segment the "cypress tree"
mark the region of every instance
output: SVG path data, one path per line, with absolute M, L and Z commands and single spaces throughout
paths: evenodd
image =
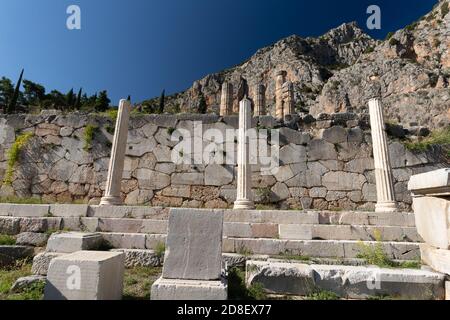
M 74 109 L 79 110 L 80 110 L 81 106 L 82 92 L 82 88 L 80 88 L 78 93 L 74 108 Z
M 16 108 L 17 102 L 19 95 L 20 91 L 20 87 L 21 85 L 24 72 L 24 69 L 22 69 L 18 82 L 17 82 L 15 90 L 7 108 L 7 113 L 10 114 L 14 112 Z
M 165 89 L 164 89 L 161 94 L 159 102 L 159 107 L 158 111 L 161 115 L 162 114 L 164 113 L 165 103 Z

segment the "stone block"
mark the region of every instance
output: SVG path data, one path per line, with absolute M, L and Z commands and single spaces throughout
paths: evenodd
M 13 235 L 17 235 L 20 231 L 20 218 L 12 217 L 0 217 L 0 234 Z
M 446 281 L 445 285 L 446 299 L 448 301 L 450 301 L 450 281 Z
M 86 217 L 88 212 L 88 205 L 81 205 L 59 204 L 55 204 L 50 206 L 50 212 L 53 216 L 58 217 Z
M 217 280 L 221 278 L 223 219 L 223 211 L 211 211 L 206 213 L 198 210 L 184 209 L 172 209 L 170 213 L 169 222 L 169 230 L 167 238 L 165 260 L 163 272 L 164 279 L 210 280 Z
M 67 253 L 71 253 L 83 250 L 96 250 L 102 245 L 103 239 L 100 233 L 89 233 L 69 232 L 67 233 L 55 233 L 51 235 L 48 241 L 47 246 L 47 251 L 52 252 Z
M 49 215 L 50 205 L 37 205 L 33 204 L 31 205 L 23 204 L 25 205 L 19 204 L 0 204 L 0 216 L 26 217 L 44 217 Z
M 30 261 L 34 254 L 34 247 L 13 245 L 14 246 L 0 246 L 0 267 L 15 265 L 18 261 L 30 259 Z
M 427 244 L 420 244 L 420 250 L 422 261 L 429 266 L 435 270 L 442 273 L 449 274 L 450 276 L 450 250 L 446 250 L 435 248 Z
M 81 251 L 75 253 L 56 258 L 51 261 L 48 272 L 47 283 L 44 296 L 45 300 L 119 300 L 122 298 L 124 269 L 124 254 L 119 252 L 109 252 Z
M 151 300 L 227 300 L 227 283 L 225 280 L 213 281 L 184 280 L 176 279 L 169 279 L 159 278 L 153 285 L 151 291 Z
M 46 277 L 38 275 L 30 275 L 32 276 L 22 277 L 20 278 L 15 281 L 10 290 L 11 292 L 16 293 L 23 291 L 30 288 L 40 282 L 45 283 L 46 279 Z
M 439 300 L 444 298 L 444 275 L 438 273 L 422 270 L 400 269 L 384 269 L 372 267 L 329 265 L 309 265 L 294 263 L 247 261 L 247 270 L 250 270 L 247 279 L 247 285 L 261 282 L 266 292 L 274 294 L 306 296 L 318 290 L 325 290 L 333 292 L 343 298 L 352 299 L 366 299 L 370 297 L 386 295 L 404 299 L 427 300 Z
M 133 249 L 146 249 L 146 234 L 130 233 L 101 233 L 102 236 L 107 245 L 114 248 Z
M 412 191 L 415 194 L 428 195 L 445 194 L 450 195 L 450 169 L 448 168 L 420 174 L 412 176 L 408 184 L 408 190 Z
M 285 240 L 312 240 L 312 225 L 287 224 L 280 224 L 279 227 L 279 238 Z
M 415 217 L 417 229 L 422 238 L 430 245 L 442 249 L 450 249 L 450 202 L 448 199 L 433 197 L 418 197 L 413 199 L 413 206 L 415 213 Z
M 45 246 L 49 237 L 48 235 L 44 233 L 40 233 L 24 232 L 25 233 L 21 233 L 17 236 L 16 243 L 18 245 L 27 245 L 36 247 L 40 247 Z
M 48 267 L 49 267 L 51 261 L 55 258 L 65 255 L 65 253 L 45 252 L 44 252 L 37 255 L 33 258 L 32 271 L 33 274 L 38 275 L 46 276 L 48 271 Z
M 21 218 L 19 224 L 20 228 L 20 232 L 46 232 L 48 228 L 48 223 L 47 219 L 39 218 L 30 218 L 26 217 L 28 218 Z
M 153 250 L 141 249 L 113 249 L 112 252 L 123 252 L 125 255 L 125 268 L 144 267 L 160 267 L 163 262 L 163 257 L 158 256 Z

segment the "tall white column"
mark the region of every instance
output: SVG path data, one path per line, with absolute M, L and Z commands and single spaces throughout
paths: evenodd
M 131 103 L 127 100 L 121 100 L 119 106 L 112 149 L 105 192 L 104 196 L 101 200 L 100 205 L 122 205 L 121 195 L 121 183 L 123 174 L 126 149 L 128 134 L 128 126 L 131 109 Z
M 245 96 L 244 99 L 240 102 L 239 119 L 238 154 L 237 192 L 237 198 L 234 204 L 234 209 L 254 209 L 255 207 L 253 200 L 251 188 L 251 170 L 249 150 L 249 141 L 247 133 L 251 128 L 252 114 L 251 108 L 252 104 L 250 100 Z
M 220 116 L 224 116 L 231 115 L 233 111 L 233 87 L 232 83 L 224 82 L 222 86 L 221 99 L 220 112 Z
M 266 115 L 266 100 L 265 95 L 266 89 L 264 85 L 260 84 L 259 84 L 255 86 L 255 91 L 254 96 L 255 94 L 254 103 L 254 116 L 261 116 Z
M 382 105 L 380 99 L 375 99 L 369 100 L 369 107 L 372 137 L 373 150 L 375 167 L 375 172 L 377 196 L 376 212 L 393 212 L 397 211 L 392 176 L 392 172 L 389 155 L 387 138 L 386 136 Z

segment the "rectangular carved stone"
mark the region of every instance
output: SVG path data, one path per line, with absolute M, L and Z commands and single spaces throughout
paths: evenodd
M 53 259 L 50 263 L 44 297 L 47 300 L 120 300 L 122 297 L 124 270 L 124 254 L 119 252 L 109 252 L 81 251 Z
M 163 278 L 168 279 L 203 280 L 219 280 L 221 276 L 223 217 L 223 211 L 203 211 L 187 209 L 172 209 L 170 213 L 169 222 L 169 228 L 163 273 Z
M 89 233 L 70 232 L 66 233 L 56 233 L 52 235 L 48 241 L 47 246 L 47 251 L 50 252 L 71 253 L 83 250 L 93 250 L 97 249 L 101 246 L 103 239 L 101 235 L 97 233 Z

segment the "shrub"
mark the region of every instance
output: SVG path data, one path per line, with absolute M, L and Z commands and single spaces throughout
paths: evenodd
M 374 52 L 375 48 L 373 47 L 367 47 L 365 51 L 363 52 L 366 54 L 368 54 Z
M 85 128 L 84 133 L 84 137 L 83 135 L 84 141 L 84 145 L 83 149 L 86 151 L 89 151 L 92 147 L 92 142 L 94 138 L 94 135 L 99 127 L 92 125 L 87 125 Z
M 399 40 L 395 39 L 396 38 L 391 38 L 389 41 L 389 45 L 392 46 L 396 46 L 396 45 L 400 44 Z
M 313 293 L 308 296 L 307 295 L 307 300 L 340 300 L 340 297 L 336 294 L 333 292 L 328 291 L 324 290 L 315 290 L 317 291 Z
M 382 267 L 394 267 L 395 265 L 393 261 L 388 257 L 384 250 L 383 245 L 381 241 L 381 234 L 379 230 L 376 230 L 374 233 L 376 244 L 372 245 L 364 244 L 363 242 L 359 242 L 360 252 L 357 257 L 366 260 L 368 264 L 377 266 Z
M 8 235 L 4 235 L 0 234 L 0 245 L 7 245 L 5 246 L 15 245 L 16 241 L 14 237 Z
M 19 159 L 21 151 L 24 149 L 29 140 L 33 137 L 33 133 L 25 133 L 18 136 L 15 141 L 11 148 L 8 150 L 7 155 L 8 160 L 7 163 L 7 168 L 4 180 L 4 184 L 11 185 L 14 172 L 15 165 Z
M 444 2 L 441 7 L 441 17 L 443 18 L 448 14 L 450 10 L 449 8 L 449 4 L 446 2 Z
M 155 249 L 155 253 L 157 257 L 161 259 L 164 256 L 166 248 L 165 245 L 166 244 L 162 242 L 158 242 L 156 245 Z
M 416 142 L 405 142 L 405 145 L 409 151 L 422 152 L 426 151 L 433 146 L 438 145 L 446 147 L 450 147 L 450 127 L 440 130 L 432 132 L 429 136 L 420 141 Z M 450 157 L 450 148 L 448 148 L 447 153 L 447 157 Z
M 389 32 L 386 37 L 386 40 L 390 40 L 394 34 L 394 32 Z
M 245 275 L 244 271 L 238 268 L 234 267 L 229 270 L 228 275 L 228 283 L 229 287 L 228 294 L 230 300 L 264 300 L 267 298 L 262 285 L 258 283 L 253 284 L 247 288 L 245 281 Z

